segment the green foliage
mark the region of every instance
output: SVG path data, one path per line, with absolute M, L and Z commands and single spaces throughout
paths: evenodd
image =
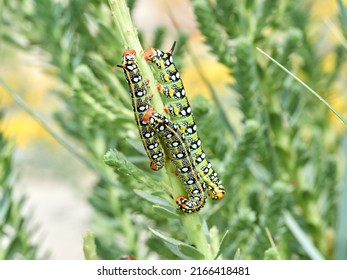
M 14 149 L 14 143 L 10 140 L 6 140 L 2 134 L 0 134 L 0 260 L 17 259 L 38 259 L 37 248 L 32 242 L 32 236 L 34 229 L 33 224 L 29 225 L 30 223 L 29 215 L 23 216 L 22 213 L 25 201 L 25 197 L 15 198 L 12 184 L 13 180 L 12 163 L 12 157 Z
M 124 38 L 122 24 L 129 25 L 124 13 L 113 22 L 106 1 L 42 1 L 36 2 L 16 0 L 6 1 L 4 27 L 16 23 L 10 33 L 8 28 L 2 35 L 7 42 L 27 50 L 38 48 L 56 70 L 56 74 L 67 90 L 57 93 L 67 108 L 54 114 L 58 123 L 68 137 L 77 143 L 86 161 L 99 179 L 92 192 L 89 200 L 94 209 L 93 237 L 85 240 L 86 258 L 117 259 L 124 255 L 132 255 L 140 259 L 151 257 L 177 259 L 320 259 L 346 258 L 346 245 L 343 238 L 346 234 L 346 178 L 341 178 L 339 150 L 342 136 L 335 131 L 322 100 L 317 100 L 294 78 L 258 52 L 256 48 L 262 49 L 294 75 L 298 76 L 325 98 L 329 98 L 329 93 L 340 75 L 346 50 L 339 47 L 331 52 L 336 56 L 333 71 L 326 73 L 321 57 L 320 40 L 310 34 L 310 5 L 288 0 L 274 1 L 192 0 L 196 20 L 208 46 L 219 62 L 225 65 L 235 80 L 223 94 L 217 96 L 218 104 L 214 105 L 204 98 L 197 98 L 192 104 L 204 148 L 226 187 L 226 197 L 220 201 L 208 201 L 202 212 L 189 217 L 177 211 L 173 198 L 173 187 L 177 183 L 169 164 L 167 169 L 154 173 L 148 166 L 148 160 L 141 146 L 131 107 L 127 86 L 122 71 L 112 70 L 111 66 L 120 62 L 124 47 L 139 48 L 138 38 Z M 168 49 L 170 44 L 165 42 L 166 30 L 159 27 L 144 46 Z M 184 66 L 183 57 L 187 35 L 180 33 L 175 56 L 181 70 Z M 339 1 L 339 16 L 341 27 L 346 37 L 346 7 Z M 143 60 L 139 56 L 139 64 L 144 73 L 151 75 Z M 239 123 L 233 114 L 221 114 L 230 111 L 242 116 Z M 137 1 L 127 1 L 132 11 Z M 0 215 L 9 207 L 3 204 Z M 342 197 L 339 201 L 341 184 L 343 185 Z M 237 106 L 229 100 L 237 99 Z M 265 229 L 271 233 L 271 242 Z
M 347 229 L 347 221 L 346 217 L 347 209 L 347 171 L 345 166 L 344 174 L 343 178 L 341 196 L 338 202 L 337 218 L 336 233 L 335 251 L 335 255 L 336 259 L 343 259 L 343 260 L 347 259 L 347 242 L 345 237 Z M 345 136 L 343 143 L 344 153 L 345 155 L 347 152 L 347 141 Z M 336 213 L 331 213 L 334 214 Z
M 266 249 L 264 256 L 264 260 L 278 260 L 279 258 L 278 253 L 275 249 L 271 248 L 267 250 Z
M 321 119 L 327 112 L 317 101 L 302 94 L 303 89 L 292 78 L 272 64 L 257 58 L 256 46 L 272 47 L 271 55 L 294 73 L 304 73 L 313 88 L 319 88 L 319 92 L 328 92 L 336 72 L 341 68 L 337 63 L 332 73 L 324 74 L 322 66 L 318 62 L 315 44 L 307 39 L 307 14 L 301 5 L 292 5 L 290 1 L 283 1 L 276 7 L 268 1 L 254 1 L 248 7 L 245 2 L 233 1 L 196 1 L 193 4 L 201 31 L 206 37 L 206 42 L 220 61 L 233 71 L 235 82 L 232 87 L 239 97 L 239 106 L 246 125 L 250 120 L 259 127 L 246 143 L 247 135 L 236 140 L 237 145 L 226 159 L 230 162 L 224 174 L 223 182 L 232 182 L 231 186 L 237 189 L 232 202 L 228 201 L 228 205 L 236 205 L 235 209 L 224 216 L 229 217 L 237 224 L 238 218 L 247 217 L 248 223 L 230 239 L 236 240 L 245 236 L 245 244 L 251 258 L 263 258 L 260 252 L 266 250 L 266 239 L 262 230 L 265 226 L 269 226 L 283 258 L 304 257 L 301 251 L 293 254 L 290 235 L 281 215 L 284 209 L 301 209 L 297 218 L 314 236 L 315 241 L 321 249 L 330 247 L 323 240 L 330 227 L 334 227 L 335 219 L 327 212 L 336 213 L 336 199 L 339 194 L 336 152 L 338 148 L 338 139 L 333 148 L 324 144 L 324 135 L 331 132 L 327 118 Z M 236 247 L 232 245 L 225 249 L 224 257 L 230 252 L 230 259 Z M 323 200 L 330 206 L 324 208 L 316 202 Z M 283 34 L 284 40 L 276 40 L 276 34 Z M 314 131 L 319 134 L 305 135 L 307 131 Z M 211 10 L 216 10 L 215 15 L 208 17 Z M 232 63 L 226 59 L 226 53 L 232 58 Z M 259 16 L 255 24 L 253 15 Z M 308 179 L 312 186 L 307 189 Z M 228 16 L 223 16 L 224 11 L 228 11 Z M 244 207 L 249 207 L 251 211 L 246 211 Z M 242 216 L 236 215 L 241 210 Z M 337 57 L 341 55 L 337 49 Z M 244 131 L 248 128 L 245 124 Z
M 196 17 L 199 24 L 201 33 L 206 37 L 208 43 L 213 51 L 217 56 L 220 62 L 230 67 L 232 64 L 230 53 L 230 49 L 227 41 L 225 37 L 225 31 L 221 25 L 217 23 L 218 13 L 213 13 L 212 4 L 208 1 L 193 1 L 193 5 Z M 228 6 L 226 11 L 233 11 L 229 8 L 233 6 L 226 4 L 227 1 L 219 1 Z

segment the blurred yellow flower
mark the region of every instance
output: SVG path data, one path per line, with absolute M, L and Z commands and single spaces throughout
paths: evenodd
M 14 59 L 10 65 L 2 66 L 6 70 L 6 74 L 2 75 L 5 81 L 15 90 L 19 93 L 31 109 L 43 115 L 51 115 L 53 110 L 54 103 L 48 94 L 49 90 L 53 88 L 57 83 L 54 79 L 44 74 L 39 67 L 35 67 L 35 58 L 30 58 L 20 55 Z M 4 88 L 0 87 L 1 99 L 0 98 L 1 105 L 5 110 L 5 116 L 0 124 L 0 128 L 6 137 L 10 137 L 14 136 L 17 145 L 21 146 L 30 145 L 32 141 L 39 140 L 39 139 L 52 140 L 52 138 L 33 118 L 23 111 L 23 109 L 16 105 L 12 97 Z M 10 67 L 13 65 L 25 65 L 25 64 L 30 66 Z M 16 63 L 20 60 L 29 63 Z
M 4 132 L 5 137 L 14 137 L 17 145 L 22 146 L 26 146 L 31 144 L 33 140 L 44 139 L 50 139 L 50 136 L 34 119 L 24 112 L 17 112 L 14 114 L 12 114 L 6 118 L 6 120 L 2 123 L 1 128 Z
M 343 93 L 343 89 L 341 85 L 336 83 L 330 90 L 328 93 L 329 98 L 328 102 L 332 105 L 332 107 L 346 118 L 347 118 L 347 115 L 345 114 L 347 111 L 346 96 L 341 93 Z M 332 112 L 329 109 L 328 115 L 331 122 L 332 126 L 337 133 L 341 134 L 346 132 L 346 127 L 344 123 Z
M 198 34 L 192 38 L 191 38 L 189 46 L 194 52 L 198 65 L 194 65 L 194 64 L 189 54 L 187 54 L 187 63 L 185 63 L 185 67 L 181 70 L 182 79 L 187 92 L 189 98 L 193 98 L 198 95 L 202 95 L 207 98 L 211 98 L 211 94 L 202 77 L 196 67 L 199 67 L 202 73 L 208 81 L 213 87 L 217 94 L 221 94 L 228 84 L 232 83 L 233 81 L 227 67 L 218 62 L 216 58 L 212 55 L 208 48 L 203 44 L 203 37 Z
M 336 0 L 312 0 L 310 1 L 313 9 L 312 11 L 312 15 L 317 18 L 335 17 L 333 16 L 335 16 L 338 10 L 338 8 L 337 10 L 338 4 Z M 345 4 L 347 3 L 347 0 L 345 0 L 341 1 Z
M 222 92 L 225 88 L 228 83 L 231 83 L 232 80 L 228 71 L 226 67 L 220 64 L 214 59 L 211 57 L 198 61 L 201 67 L 201 70 L 211 84 L 215 90 L 217 94 Z M 187 92 L 188 92 L 190 99 L 198 95 L 202 95 L 210 99 L 211 94 L 199 73 L 196 69 L 194 65 L 191 63 L 186 66 L 182 72 L 182 78 Z
M 334 69 L 334 62 L 336 58 L 336 54 L 331 52 L 329 53 L 328 53 L 322 58 L 323 60 L 323 68 L 324 72 L 329 73 L 333 71 Z
M 312 2 L 311 0 L 312 10 L 312 15 L 317 18 L 332 17 L 334 17 L 337 11 L 337 1 L 335 0 L 313 0 Z

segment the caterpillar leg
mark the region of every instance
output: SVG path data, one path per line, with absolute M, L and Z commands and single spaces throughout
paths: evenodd
M 160 150 L 159 152 L 157 147 L 156 150 L 156 151 L 151 154 L 150 168 L 154 171 L 157 171 L 164 167 L 165 164 L 164 155 Z
M 225 191 L 224 187 L 219 179 L 218 180 L 217 174 L 212 168 L 212 167 L 211 163 L 207 161 L 207 165 L 203 167 L 199 170 L 199 174 L 203 181 L 206 183 L 207 187 L 207 194 L 214 200 L 219 200 L 223 198 L 225 193 Z

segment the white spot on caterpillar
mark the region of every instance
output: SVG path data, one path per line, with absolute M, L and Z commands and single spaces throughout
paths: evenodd
M 184 157 L 185 156 L 181 153 L 177 153 L 179 154 L 176 154 L 176 158 L 180 159 Z
M 179 144 L 179 142 L 173 142 L 172 145 L 173 147 L 177 147 Z

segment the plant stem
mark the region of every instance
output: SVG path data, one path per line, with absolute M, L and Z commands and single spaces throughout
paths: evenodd
M 87 260 L 98 260 L 99 258 L 96 252 L 95 238 L 94 233 L 89 231 L 90 232 L 87 232 L 83 238 L 83 249 L 86 261 Z
M 123 41 L 124 47 L 134 49 L 137 54 L 137 60 L 141 71 L 145 79 L 149 79 L 149 86 L 153 96 L 151 102 L 156 111 L 162 113 L 164 105 L 161 100 L 160 95 L 156 88 L 154 77 L 149 66 L 145 61 L 142 55 L 143 50 L 137 35 L 137 31 L 133 25 L 127 5 L 125 0 L 109 0 L 109 2 L 114 20 L 116 24 L 118 31 Z M 195 246 L 203 255 L 204 253 L 206 259 L 211 259 L 212 257 L 209 249 L 210 247 L 206 237 L 203 231 L 202 225 L 198 214 L 181 214 L 182 224 L 188 237 L 189 242 Z M 175 198 L 185 192 L 181 182 L 174 173 L 175 168 L 171 162 L 167 160 L 165 167 L 172 187 L 172 193 Z
M 181 221 L 184 228 L 186 232 L 189 242 L 197 248 L 201 253 L 205 255 L 205 259 L 212 259 L 213 257 L 211 253 L 210 246 L 208 242 L 202 227 L 201 221 L 198 213 L 188 214 L 184 214 L 182 213 L 181 217 Z M 173 188 L 172 193 L 175 198 L 185 192 L 183 188 L 182 184 L 178 177 L 174 175 L 175 166 L 171 162 L 166 162 L 166 169 L 168 173 L 170 183 Z
M 149 66 L 144 59 L 142 54 L 143 50 L 137 35 L 137 31 L 132 22 L 130 14 L 129 9 L 126 4 L 126 0 L 108 0 L 112 11 L 112 15 L 116 24 L 118 30 L 117 30 L 123 40 L 123 44 L 125 49 L 133 49 L 136 51 L 137 61 L 144 78 L 149 80 L 149 86 L 153 95 L 151 102 L 152 104 L 158 112 L 163 112 L 163 104 L 160 97 L 159 93 L 156 88 L 155 81 L 154 77 L 151 71 Z

